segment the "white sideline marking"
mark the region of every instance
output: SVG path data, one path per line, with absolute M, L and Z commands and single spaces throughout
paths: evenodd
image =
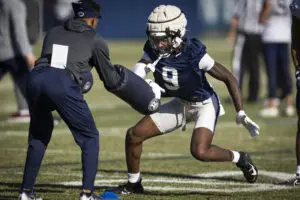
M 125 137 L 127 129 L 131 126 L 126 126 L 128 127 L 96 127 L 99 131 L 101 136 L 111 136 L 116 137 L 118 136 Z M 219 122 L 217 125 L 217 133 L 219 132 L 218 129 L 223 128 L 238 129 L 242 129 L 246 132 L 245 128 L 236 124 L 235 122 L 226 121 L 224 122 Z M 27 137 L 28 133 L 28 131 L 20 130 L 11 130 L 9 131 L 3 131 L 2 134 L 9 136 L 20 136 Z M 53 134 L 58 135 L 67 135 L 71 134 L 70 130 L 67 128 L 54 128 L 53 133 Z M 277 141 L 279 137 L 274 137 L 270 136 L 266 138 L 260 137 L 260 140 Z M 189 137 L 192 135 L 188 134 L 177 134 L 178 137 Z M 191 125 L 193 124 L 188 124 L 187 127 L 188 131 L 191 131 L 193 126 Z M 294 139 L 294 137 L 289 136 L 285 136 L 281 138 L 284 139 Z M 5 125 L 9 123 L 10 122 L 4 121 L 0 121 L 0 125 Z M 255 121 L 258 123 L 263 124 L 263 122 L 261 121 Z M 288 124 L 283 123 L 283 125 L 287 125 L 290 126 L 290 123 Z M 293 119 L 289 119 L 290 122 Z M 278 122 L 273 122 L 276 123 Z
M 98 174 L 97 173 L 96 178 L 121 178 L 125 176 L 118 175 L 120 176 L 114 175 L 106 175 Z M 56 176 L 61 177 L 62 175 L 61 173 L 45 172 L 41 172 L 39 176 Z M 78 173 L 65 173 L 64 171 L 63 176 L 65 177 L 69 176 L 70 177 L 78 177 L 82 178 L 82 174 Z M 0 174 L 7 174 L 10 172 L 6 171 L 0 171 Z M 18 174 L 23 175 L 23 172 L 13 172 L 14 174 Z
M 176 191 L 195 192 L 208 193 L 213 192 L 224 193 L 228 193 L 247 192 L 254 192 L 263 191 L 276 190 L 291 189 L 291 187 L 289 186 L 281 186 L 269 184 L 258 184 L 260 185 L 256 187 L 240 188 L 236 188 L 228 189 L 230 188 L 219 189 L 201 188 L 181 187 L 153 187 L 149 186 L 145 187 L 146 190 L 157 191 Z M 213 183 L 212 186 L 214 185 Z
M 89 109 L 93 111 L 101 109 L 102 110 L 110 110 L 118 108 L 116 107 L 127 105 L 125 102 L 119 101 L 113 101 L 113 103 L 110 101 L 105 101 L 107 102 L 103 102 L 100 104 L 89 104 Z M 1 112 L 4 113 L 9 113 L 16 112 L 17 110 L 17 108 L 14 102 L 12 105 L 11 103 L 7 103 L 1 106 Z M 0 87 L 0 92 L 1 90 L 1 85 Z
M 178 154 L 164 153 L 146 152 L 144 154 L 143 152 L 143 157 L 153 158 L 170 157 L 176 157 L 191 156 L 188 154 Z M 65 154 L 63 155 L 70 154 L 74 154 L 79 155 L 81 154 L 80 150 L 73 150 L 55 149 L 49 149 L 48 147 L 47 152 L 47 154 Z M 27 152 L 27 148 L 0 148 L 3 151 L 8 151 L 23 152 Z M 120 156 L 124 157 L 124 152 L 114 152 L 101 150 L 100 153 L 105 153 L 116 156 Z
M 207 193 L 210 192 L 226 193 L 247 192 L 252 192 L 265 191 L 276 190 L 291 189 L 291 186 L 281 185 L 277 185 L 269 183 L 256 183 L 252 184 L 246 183 L 242 183 L 231 181 L 214 180 L 213 178 L 222 177 L 235 176 L 242 176 L 242 173 L 239 171 L 222 171 L 220 172 L 206 173 L 194 175 L 191 175 L 195 177 L 201 176 L 200 177 L 212 178 L 213 179 L 203 179 L 199 178 L 198 180 L 185 178 L 182 179 L 178 178 L 169 178 L 143 179 L 143 183 L 167 183 L 185 184 L 210 185 L 215 188 L 199 188 L 199 186 L 195 187 L 174 187 L 162 186 L 158 187 L 148 186 L 146 184 L 145 189 L 151 191 L 174 191 L 197 192 Z M 274 178 L 280 180 L 287 180 L 295 175 L 291 174 L 282 172 L 276 172 L 260 171 L 259 174 L 265 176 Z M 119 183 L 126 182 L 128 179 L 109 179 L 105 180 L 95 180 L 95 186 L 110 187 L 114 187 L 117 185 L 115 183 Z M 71 186 L 80 186 L 82 182 L 78 181 L 73 181 L 69 182 L 62 182 L 57 184 L 61 184 Z M 233 188 L 216 188 L 216 186 L 236 186 Z
M 131 126 L 127 126 L 129 127 L 97 127 L 100 133 L 100 135 L 107 136 L 123 136 L 125 137 L 127 129 Z M 3 131 L 1 134 L 3 135 L 14 136 L 22 136 L 27 137 L 28 133 L 28 131 L 20 130 L 11 130 L 7 131 Z M 245 129 L 242 127 L 235 124 L 237 123 L 233 122 L 219 122 L 217 126 L 217 127 L 222 128 L 240 128 Z M 53 134 L 58 135 L 67 135 L 71 134 L 70 130 L 67 128 L 54 128 L 53 130 Z M 192 135 L 188 134 L 178 134 L 178 136 L 181 136 L 186 137 L 186 136 L 190 137 Z M 191 131 L 192 129 L 192 124 L 188 124 L 188 126 L 190 126 Z M 3 123 L 8 123 L 6 122 L 0 122 Z
M 143 183 L 171 183 L 186 184 L 190 184 L 209 185 L 221 185 L 244 186 L 249 186 L 249 183 L 242 183 L 230 181 L 226 181 L 218 180 L 218 181 L 210 179 L 205 179 L 193 180 L 185 178 L 186 179 L 179 179 L 169 178 L 171 179 L 165 178 L 158 178 L 156 179 L 143 179 Z M 126 179 L 110 179 L 108 180 L 97 180 L 96 179 L 95 184 L 102 184 L 119 183 L 123 183 L 127 181 Z M 66 185 L 71 184 L 69 185 L 74 185 L 81 184 L 81 182 L 76 181 L 70 182 L 64 182 L 60 184 Z M 255 183 L 253 184 L 250 185 L 253 186 L 258 187 L 262 185 L 259 183 Z
M 243 174 L 242 173 L 241 171 L 222 171 L 220 172 L 204 173 L 193 175 L 196 177 L 203 177 L 207 178 L 220 177 L 239 176 Z M 294 176 L 296 174 L 292 174 L 283 172 L 272 172 L 261 170 L 259 170 L 259 175 L 263 175 L 269 177 L 278 179 L 283 181 L 288 179 Z
M 121 127 L 109 128 L 97 127 L 100 133 L 100 136 L 121 136 L 125 137 L 126 133 L 126 132 L 129 127 Z M 14 130 L 16 131 L 9 130 L 11 131 L 4 131 L 0 134 L 7 136 L 17 136 L 28 137 L 28 131 L 18 130 Z M 53 133 L 53 135 L 70 135 L 71 137 L 71 133 L 69 129 L 67 128 L 54 128 Z
M 144 154 L 143 152 L 143 157 L 148 158 L 162 158 L 166 157 L 170 158 L 171 157 L 175 158 L 188 157 L 193 157 L 189 154 L 171 153 L 163 153 L 149 152 L 145 152 Z M 70 150 L 56 149 L 52 149 L 48 148 L 47 150 L 47 154 L 58 154 L 71 155 L 69 154 L 75 155 L 79 155 L 81 154 L 80 150 Z M 272 158 L 272 157 L 253 156 L 251 157 L 257 160 L 268 160 L 272 161 L 280 159 L 280 160 L 289 161 L 295 161 L 296 159 L 294 156 L 290 157 L 279 158 L 277 157 Z M 12 148 L 14 147 L 8 148 L 0 147 L 1 151 L 6 151 L 23 152 L 27 152 L 27 148 Z M 101 150 L 100 153 L 108 153 L 115 156 L 119 156 L 124 157 L 124 153 L 122 152 L 116 152 Z M 204 175 L 206 177 L 207 175 L 208 174 Z M 232 175 L 231 173 L 230 176 Z M 1 137 L 0 139 L 1 141 Z

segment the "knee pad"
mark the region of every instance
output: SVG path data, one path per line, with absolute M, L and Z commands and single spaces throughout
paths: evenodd
M 115 67 L 119 70 L 117 70 L 120 74 L 121 79 L 122 79 L 119 84 L 119 85 L 112 89 L 108 88 L 106 88 L 106 89 L 120 98 L 126 102 L 137 111 L 142 114 L 147 115 L 151 114 L 157 111 L 159 107 L 160 103 L 159 99 L 155 98 L 155 94 L 153 93 L 152 89 L 149 85 L 145 80 L 138 76 L 130 70 L 125 67 L 121 65 L 115 65 Z

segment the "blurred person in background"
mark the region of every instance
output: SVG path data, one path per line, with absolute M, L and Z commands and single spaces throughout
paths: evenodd
M 56 3 L 54 5 L 54 13 L 56 17 L 57 20 L 62 23 L 69 18 L 71 18 L 73 15 L 71 4 L 71 2 L 74 2 L 74 0 L 56 0 Z
M 293 180 L 294 185 L 300 185 L 300 0 L 293 0 L 293 1 L 290 5 L 290 7 L 292 15 L 292 25 L 291 32 L 292 36 L 291 45 L 291 51 L 293 62 L 295 67 L 296 87 L 297 89 L 296 104 L 298 119 L 298 123 L 296 141 L 296 160 L 297 158 L 296 175 L 294 181 Z
M 26 34 L 31 47 L 33 47 L 39 41 L 41 34 L 41 18 L 42 20 L 41 14 L 42 2 L 38 0 L 22 0 L 26 7 L 26 31 L 28 31 L 23 34 Z M 19 123 L 29 123 L 30 121 L 30 117 L 28 105 L 26 99 L 18 86 L 18 85 L 15 80 L 14 83 L 14 91 L 17 104 L 17 112 L 16 112 L 9 116 L 8 121 L 8 122 Z M 58 125 L 61 121 L 60 117 L 55 116 L 54 121 L 55 125 Z
M 72 10 L 71 2 L 75 2 L 77 0 L 44 0 L 43 3 L 43 19 L 44 17 L 43 29 L 45 32 L 49 31 L 52 27 L 60 25 L 64 23 L 64 21 L 74 16 Z
M 289 7 L 291 0 L 268 0 L 265 5 L 267 10 L 268 10 L 263 18 L 264 29 L 262 35 L 264 59 L 265 61 L 267 76 L 268 90 L 266 105 L 258 114 L 262 117 L 277 117 L 280 113 L 279 109 L 280 99 L 284 100 L 284 116 L 293 116 L 295 112 L 293 105 L 292 92 L 292 81 L 290 67 L 289 57 L 291 37 L 291 15 Z M 277 88 L 279 88 L 281 93 L 279 97 L 277 93 Z
M 41 32 L 40 19 L 41 21 L 41 6 L 42 2 L 38 0 L 22 0 L 24 3 L 26 7 L 26 23 L 27 33 L 30 45 L 34 46 L 40 38 Z M 30 119 L 29 111 L 27 102 L 16 82 L 14 80 L 14 91 L 16 99 L 17 105 L 17 112 L 12 114 L 8 119 L 9 122 L 24 122 L 29 123 Z
M 11 115 L 9 119 L 14 120 L 29 120 L 29 113 L 27 107 L 26 101 L 23 96 L 25 95 L 26 77 L 28 73 L 30 68 L 34 66 L 34 63 L 36 59 L 32 51 L 27 32 L 26 18 L 27 18 L 26 10 L 26 6 L 22 0 L 0 0 L 0 21 L 1 19 L 0 28 L 0 77 L 2 78 L 5 73 L 9 72 L 13 79 L 16 85 L 18 107 L 19 111 L 15 114 Z M 21 106 L 18 104 L 22 104 Z
M 249 75 L 248 93 L 247 102 L 252 103 L 256 102 L 259 98 L 260 76 L 259 54 L 262 50 L 261 43 L 261 34 L 263 26 L 261 23 L 263 14 L 266 10 L 264 5 L 267 0 L 238 0 L 236 5 L 228 34 L 228 38 L 232 45 L 234 43 L 232 62 L 232 69 L 233 73 L 237 79 L 241 90 L 243 89 L 243 78 L 246 71 Z

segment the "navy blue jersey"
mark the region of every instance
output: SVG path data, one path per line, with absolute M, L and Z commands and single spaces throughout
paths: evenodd
M 165 97 L 178 97 L 185 100 L 192 101 L 202 101 L 208 99 L 215 92 L 208 82 L 205 76 L 205 71 L 199 68 L 199 63 L 200 61 L 206 53 L 206 46 L 196 39 L 187 39 L 183 41 L 185 43 L 182 49 L 180 54 L 174 55 L 173 54 L 166 58 L 162 58 L 156 65 L 154 74 L 155 82 L 165 89 L 166 92 L 161 94 Z M 144 47 L 144 52 L 147 53 L 150 58 L 154 62 L 158 57 L 152 49 L 148 40 Z

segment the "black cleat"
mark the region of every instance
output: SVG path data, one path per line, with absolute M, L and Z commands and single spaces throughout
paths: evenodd
M 256 167 L 252 161 L 249 154 L 244 152 L 240 152 L 240 158 L 236 165 L 241 169 L 243 173 L 245 178 L 246 178 L 247 182 L 251 183 L 255 183 L 257 179 L 258 175 L 258 171 Z
M 120 185 L 116 188 L 115 188 L 111 190 L 117 194 L 133 194 L 131 193 L 139 194 L 144 193 L 144 189 L 141 183 L 142 180 L 141 180 L 136 183 L 131 183 L 128 181 L 127 183 Z

